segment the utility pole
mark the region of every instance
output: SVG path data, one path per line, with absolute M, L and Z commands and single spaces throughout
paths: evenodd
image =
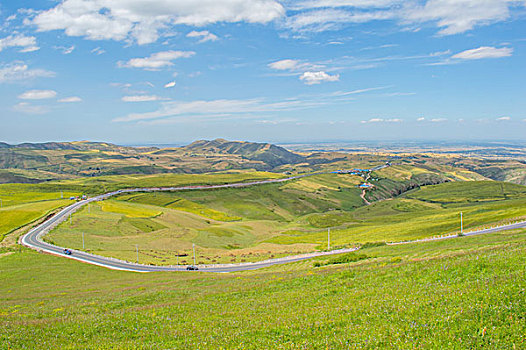
M 328 228 L 328 248 L 326 249 L 330 250 L 330 228 Z
M 463 215 L 461 211 L 460 214 L 460 235 L 463 235 Z
M 63 191 L 61 191 L 61 199 L 63 199 Z
M 90 214 L 90 204 L 88 204 L 88 214 Z
M 194 263 L 194 267 L 196 264 L 196 254 L 195 249 L 195 245 L 193 242 L 193 252 L 194 258 L 193 256 Z
M 138 247 L 137 243 L 135 246 L 136 248 L 136 262 L 138 265 L 139 261 L 138 248 Z
M 72 216 L 70 212 L 69 217 L 70 221 L 69 219 L 70 222 L 70 227 L 72 224 Z
M 84 232 L 82 232 L 82 245 L 84 251 L 85 249 L 85 245 L 84 236 Z

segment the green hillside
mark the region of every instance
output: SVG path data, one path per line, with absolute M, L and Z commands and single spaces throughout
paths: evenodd
M 501 159 L 489 159 L 459 156 L 455 152 L 431 155 L 418 153 L 397 155 L 386 153 L 363 153 L 332 151 L 312 151 L 299 154 L 273 144 L 235 141 L 218 139 L 196 141 L 187 146 L 167 148 L 149 147 L 129 147 L 100 142 L 70 142 L 28 143 L 16 145 L 3 144 L 0 148 L 0 183 L 34 183 L 46 180 L 51 180 L 96 177 L 112 175 L 140 175 L 169 173 L 186 174 L 196 174 L 234 170 L 261 171 L 269 171 L 277 173 L 298 174 L 359 168 L 369 169 L 389 161 L 395 167 L 413 172 L 416 182 L 438 183 L 446 179 L 457 181 L 492 179 L 526 185 L 526 164 L 522 161 L 511 158 Z M 372 200 L 384 199 L 396 192 L 403 191 L 411 187 L 412 181 L 400 187 L 384 181 L 378 187 L 384 189 L 384 193 L 371 197 Z M 418 170 L 425 174 L 419 176 Z
M 143 274 L 115 271 L 25 250 L 0 256 L 0 272 L 4 280 L 0 285 L 0 344 L 5 348 L 149 349 L 154 348 L 185 349 L 191 348 L 268 349 L 412 348 L 453 349 L 489 348 L 494 349 L 521 348 L 524 343 L 525 326 L 524 257 L 526 250 L 525 230 L 403 246 L 367 248 L 362 252 L 367 258 L 354 262 L 313 268 L 313 260 L 248 272 L 227 274 L 187 273 L 157 273 Z M 321 258 L 316 261 L 324 265 L 328 260 Z
M 202 174 L 139 174 L 105 175 L 68 174 L 64 169 L 104 163 L 95 154 L 102 153 L 108 163 L 121 162 L 110 171 L 126 173 L 126 169 L 145 166 L 145 172 L 165 167 L 167 163 L 151 167 L 142 162 L 144 155 L 111 150 L 111 145 L 82 144 L 76 149 L 25 149 L 16 152 L 50 156 L 45 166 L 62 172 L 38 169 L 5 169 L 3 175 L 38 180 L 33 183 L 0 183 L 0 276 L 0 348 L 73 348 L 96 349 L 157 348 L 183 349 L 196 348 L 292 349 L 345 348 L 520 348 L 524 341 L 524 255 L 526 251 L 525 229 L 424 243 L 390 246 L 384 243 L 459 233 L 461 211 L 465 231 L 526 219 L 526 186 L 489 180 L 475 171 L 442 163 L 444 158 L 409 156 L 387 164 L 389 156 L 312 153 L 301 163 L 279 165 L 272 173 L 230 169 Z M 284 182 L 239 188 L 124 194 L 87 205 L 44 237 L 47 242 L 86 251 L 135 262 L 138 253 L 139 263 L 159 265 L 192 264 L 195 243 L 198 264 L 243 263 L 327 249 L 327 230 L 331 228 L 331 248 L 362 246 L 358 252 L 231 274 L 191 273 L 158 273 L 142 274 L 114 271 L 32 251 L 17 245 L 17 240 L 32 225 L 72 202 L 70 196 L 99 194 L 125 188 L 224 184 L 279 178 L 316 171 L 324 172 Z M 248 158 L 270 149 L 269 145 L 241 150 L 234 145 L 201 154 L 176 149 L 146 156 L 192 159 L 196 169 L 219 159 L 226 164 L 262 163 Z M 357 186 L 365 182 L 372 186 L 364 191 Z
M 361 180 L 360 176 L 353 175 L 323 174 L 282 183 L 240 188 L 192 191 L 123 194 L 101 204 L 94 204 L 73 215 L 73 222 L 64 222 L 45 239 L 59 245 L 82 249 L 81 233 L 84 233 L 85 246 L 90 252 L 131 261 L 135 258 L 135 245 L 141 246 L 140 261 L 150 264 L 165 265 L 190 263 L 187 258 L 178 259 L 180 255 L 188 256 L 192 255 L 192 243 L 197 245 L 199 263 L 218 263 L 256 261 L 280 256 L 326 249 L 327 243 L 327 229 L 331 227 L 331 246 L 336 247 L 352 246 L 369 242 L 389 242 L 409 240 L 460 233 L 459 213 L 463 211 L 465 231 L 497 223 L 504 223 L 526 217 L 526 186 L 488 181 L 450 182 L 409 191 L 395 198 L 376 202 L 368 207 L 360 197 L 361 192 L 356 186 Z M 141 213 L 141 223 L 134 225 L 130 220 L 130 203 Z M 119 210 L 104 209 L 110 204 Z

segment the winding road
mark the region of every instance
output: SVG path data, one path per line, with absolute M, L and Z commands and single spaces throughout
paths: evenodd
M 43 252 L 112 269 L 139 272 L 180 271 L 186 271 L 186 266 L 158 266 L 138 264 L 112 258 L 105 257 L 71 249 L 72 255 L 63 254 L 64 248 L 44 242 L 41 238 L 83 206 L 89 203 L 103 200 L 122 193 L 145 192 L 171 191 L 204 190 L 228 188 L 239 188 L 257 185 L 285 182 L 296 179 L 322 174 L 323 173 L 312 173 L 308 174 L 283 178 L 248 182 L 217 185 L 186 186 L 176 187 L 163 187 L 122 189 L 77 202 L 65 208 L 39 225 L 33 228 L 20 239 L 21 244 L 30 248 Z M 317 252 L 251 263 L 233 264 L 199 265 L 199 271 L 216 272 L 230 272 L 250 270 L 309 259 L 318 256 L 340 254 L 355 251 L 358 247 L 324 252 Z
M 43 252 L 63 257 L 112 269 L 139 272 L 182 271 L 186 271 L 186 266 L 159 266 L 138 264 L 112 258 L 105 257 L 71 249 L 72 255 L 63 254 L 64 248 L 44 242 L 42 237 L 80 208 L 89 203 L 103 200 L 122 193 L 169 191 L 202 190 L 229 188 L 238 188 L 273 183 L 278 183 L 315 175 L 322 173 L 308 174 L 284 178 L 238 183 L 219 185 L 185 186 L 177 187 L 165 187 L 122 189 L 77 202 L 65 208 L 42 223 L 33 228 L 26 234 L 21 237 L 20 242 L 25 246 Z M 314 257 L 338 254 L 356 251 L 359 247 L 311 253 L 251 263 L 204 265 L 199 265 L 199 271 L 216 272 L 232 272 L 250 270 L 309 259 Z M 526 227 L 526 221 L 508 225 L 466 233 L 465 236 L 487 233 Z M 448 239 L 458 237 L 454 235 L 413 241 L 390 243 L 391 244 L 403 244 L 424 241 Z

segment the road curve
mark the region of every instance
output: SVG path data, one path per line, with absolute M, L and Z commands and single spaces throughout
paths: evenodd
M 279 183 L 322 173 L 314 173 L 284 178 L 219 185 L 184 186 L 178 187 L 165 187 L 122 189 L 77 202 L 65 208 L 39 225 L 33 228 L 26 234 L 21 237 L 20 242 L 25 246 L 40 251 L 79 261 L 112 269 L 139 272 L 186 271 L 186 266 L 158 266 L 138 264 L 116 259 L 96 255 L 77 250 L 72 250 L 72 255 L 63 254 L 64 247 L 56 246 L 43 241 L 42 237 L 80 208 L 89 203 L 106 199 L 112 196 L 124 193 L 168 191 L 201 190 L 227 188 L 238 188 L 271 183 Z M 350 252 L 358 250 L 358 247 L 322 252 L 317 252 L 251 263 L 231 264 L 199 265 L 199 271 L 216 272 L 231 272 L 251 270 L 282 264 L 300 261 L 319 256 L 325 256 Z M 481 234 L 526 227 L 526 221 L 498 227 L 465 233 L 465 236 Z M 447 239 L 458 237 L 454 235 L 413 241 L 389 243 L 390 245 L 412 243 L 424 241 Z
M 112 258 L 105 257 L 71 249 L 72 255 L 63 254 L 64 248 L 44 242 L 42 237 L 80 208 L 88 203 L 103 200 L 115 195 L 124 193 L 168 191 L 201 190 L 228 188 L 239 188 L 257 185 L 284 182 L 309 176 L 317 175 L 323 173 L 312 173 L 303 175 L 289 177 L 285 178 L 219 185 L 209 185 L 189 186 L 122 189 L 77 202 L 65 208 L 39 225 L 35 227 L 22 237 L 20 241 L 23 245 L 36 250 L 83 262 L 117 270 L 140 272 L 177 271 L 186 271 L 186 266 L 158 266 L 138 264 Z M 318 252 L 250 263 L 234 264 L 199 265 L 199 271 L 218 272 L 230 272 L 250 270 L 309 259 L 318 256 L 331 255 L 355 251 L 358 247 L 324 252 Z

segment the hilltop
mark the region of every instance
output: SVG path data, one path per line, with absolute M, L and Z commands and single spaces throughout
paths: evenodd
M 247 159 L 264 162 L 264 163 L 274 167 L 286 164 L 296 164 L 306 161 L 305 157 L 287 150 L 284 148 L 268 143 L 259 143 L 232 141 L 221 139 L 216 139 L 211 141 L 205 140 L 196 141 L 185 147 L 185 149 L 194 152 L 198 152 L 218 154 L 230 154 L 239 155 Z
M 0 168 L 5 169 L 0 174 L 0 182 L 36 182 L 43 180 L 61 178 L 65 176 L 75 177 L 132 174 L 183 173 L 198 173 L 236 169 L 271 170 L 279 166 L 299 163 L 305 161 L 305 157 L 273 144 L 218 140 L 211 141 L 201 140 L 184 147 L 172 148 L 118 146 L 110 143 L 81 141 L 77 142 L 26 143 L 15 145 L 0 142 Z

